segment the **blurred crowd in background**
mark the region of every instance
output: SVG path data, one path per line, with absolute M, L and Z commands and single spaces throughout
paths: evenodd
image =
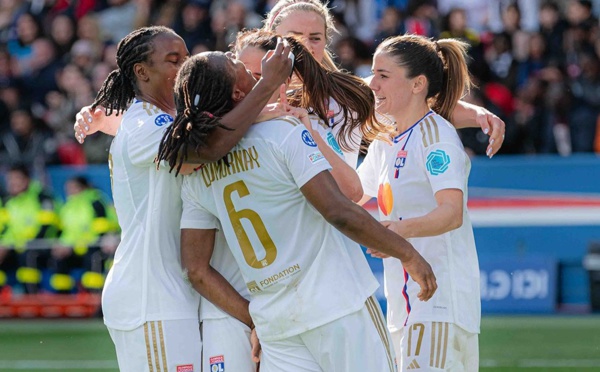
M 16 233 L 35 239 L 62 238 L 60 217 L 78 210 L 73 204 L 86 211 L 88 238 L 85 242 L 65 240 L 58 247 L 72 249 L 69 255 L 59 249 L 50 252 L 53 273 L 61 274 L 60 263 L 74 257 L 83 273 L 103 271 L 91 268 L 91 252 L 97 252 L 95 261 L 105 262 L 115 243 L 109 240 L 104 249 L 95 243 L 103 235 L 118 229 L 106 204 L 83 179 L 75 180 L 65 204 L 59 205 L 29 178 L 42 180 L 47 165 L 106 164 L 111 138 L 101 134 L 88 137 L 83 146 L 76 143 L 73 134 L 74 117 L 80 108 L 91 103 L 105 78 L 116 66 L 116 47 L 120 39 L 136 28 L 148 25 L 163 25 L 173 28 L 185 41 L 191 53 L 213 50 L 226 50 L 239 30 L 262 26 L 263 15 L 271 9 L 275 0 L 0 0 L 0 177 L 5 179 L 0 191 L 4 198 L 0 215 L 0 247 L 18 247 L 21 241 L 9 241 L 13 230 L 30 219 L 36 223 Z M 329 4 L 335 17 L 337 32 L 329 46 L 341 68 L 362 77 L 370 76 L 372 54 L 378 44 L 387 37 L 404 33 L 412 33 L 437 38 L 459 38 L 470 44 L 470 69 L 477 86 L 463 100 L 488 108 L 506 122 L 506 140 L 499 154 L 535 154 L 556 153 L 564 156 L 580 152 L 600 152 L 600 28 L 598 20 L 600 0 L 332 0 Z M 479 129 L 460 131 L 466 150 L 473 155 L 484 154 L 488 139 Z M 16 223 L 5 218 L 7 210 L 18 211 L 23 205 L 33 212 Z M 65 278 L 53 287 L 58 292 L 72 290 L 74 283 Z M 24 257 L 17 249 L 14 259 L 32 263 L 40 258 Z M 0 253 L 0 287 L 2 283 L 2 263 L 7 261 Z M 28 277 L 41 283 L 42 278 L 35 272 Z M 70 199 L 71 212 L 63 212 Z

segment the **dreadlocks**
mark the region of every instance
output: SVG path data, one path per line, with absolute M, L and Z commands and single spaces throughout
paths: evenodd
M 171 29 L 161 26 L 151 26 L 137 29 L 133 31 L 120 41 L 117 47 L 116 59 L 118 68 L 114 70 L 107 76 L 94 101 L 91 107 L 93 111 L 97 106 L 102 106 L 106 108 L 106 115 L 111 115 L 114 110 L 118 114 L 123 112 L 127 109 L 130 102 L 138 92 L 133 68 L 136 63 L 151 61 L 149 57 L 153 51 L 153 46 L 152 41 L 158 34 L 174 33 Z
M 220 124 L 221 117 L 233 109 L 234 104 L 231 98 L 236 77 L 227 68 L 225 63 L 210 63 L 217 55 L 222 56 L 222 52 L 212 52 L 193 56 L 182 65 L 178 73 L 175 84 L 175 100 L 177 115 L 172 125 L 168 127 L 160 143 L 157 159 L 167 161 L 172 171 L 176 166 L 177 173 L 187 158 L 188 149 L 193 149 L 197 152 L 200 147 L 206 145 L 205 140 L 208 134 L 216 127 L 231 129 Z

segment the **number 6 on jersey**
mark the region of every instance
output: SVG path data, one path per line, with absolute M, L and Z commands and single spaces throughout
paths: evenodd
M 240 180 L 225 187 L 223 193 L 224 202 L 233 228 L 246 262 L 250 266 L 256 269 L 263 268 L 273 263 L 277 255 L 277 249 L 264 224 L 261 218 L 254 210 L 246 209 L 236 210 L 233 204 L 232 197 L 232 192 L 237 192 L 240 198 L 247 197 L 250 193 L 245 183 Z M 242 219 L 247 219 L 251 224 L 265 251 L 265 259 L 259 260 L 247 234 L 242 224 Z

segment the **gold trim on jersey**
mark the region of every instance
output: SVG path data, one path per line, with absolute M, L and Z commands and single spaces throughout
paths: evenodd
M 330 128 L 328 124 L 322 120 L 319 116 L 314 114 L 310 114 L 309 117 L 312 123 L 314 121 L 316 122 L 322 127 L 329 130 Z
M 435 120 L 432 116 L 427 116 L 419 125 L 422 136 L 422 142 L 424 147 L 427 147 L 439 142 L 440 141 L 439 137 L 439 129 Z
M 156 340 L 156 332 L 155 323 L 157 322 L 151 322 L 150 325 L 151 325 L 152 341 L 154 354 L 154 358 L 157 369 L 157 372 L 161 372 L 161 369 L 159 361 L 160 361 L 159 356 L 158 350 L 158 346 Z
M 445 365 L 447 352 L 448 342 L 449 324 L 444 322 L 431 322 L 431 334 L 430 357 L 430 366 L 432 367 L 444 369 Z
M 151 116 L 159 114 L 161 111 L 158 107 L 154 105 L 147 102 L 142 102 L 142 107 L 146 112 L 149 116 Z
M 365 304 L 370 316 L 381 339 L 384 346 L 389 366 L 391 372 L 395 372 L 396 370 L 394 367 L 394 359 L 391 352 L 391 348 L 387 330 L 385 323 L 382 318 L 381 312 L 378 306 L 375 302 L 376 300 L 371 296 L 366 300 Z
M 292 125 L 293 126 L 297 126 L 302 124 L 302 122 L 298 119 L 295 117 L 291 116 L 287 116 L 285 117 L 278 117 L 277 120 L 280 120 L 288 123 Z

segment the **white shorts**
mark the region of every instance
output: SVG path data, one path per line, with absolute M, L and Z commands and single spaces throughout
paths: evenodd
M 185 372 L 201 372 L 201 350 L 202 346 L 198 321 L 198 319 L 184 320 L 147 321 L 144 325 L 130 331 L 125 331 L 108 328 L 111 337 L 115 346 L 120 372 L 156 372 L 160 371 Z
M 363 308 L 357 312 L 301 334 L 279 341 L 261 342 L 262 352 L 260 372 L 361 372 L 369 371 L 386 372 L 393 372 L 397 371 L 390 338 L 378 302 L 371 296 Z
M 224 371 L 247 372 L 256 372 L 257 368 L 256 364 L 251 360 L 250 328 L 233 317 L 228 317 L 219 319 L 207 319 L 203 320 L 201 328 L 204 349 L 202 359 L 203 367 L 203 371 L 208 372 L 220 372 Z
M 453 323 L 439 322 L 423 322 L 413 324 L 405 327 L 401 330 L 391 333 L 392 339 L 396 354 L 399 358 L 399 371 L 405 371 L 418 369 L 422 371 L 461 371 L 470 372 L 479 370 L 479 357 L 478 334 L 468 332 Z

